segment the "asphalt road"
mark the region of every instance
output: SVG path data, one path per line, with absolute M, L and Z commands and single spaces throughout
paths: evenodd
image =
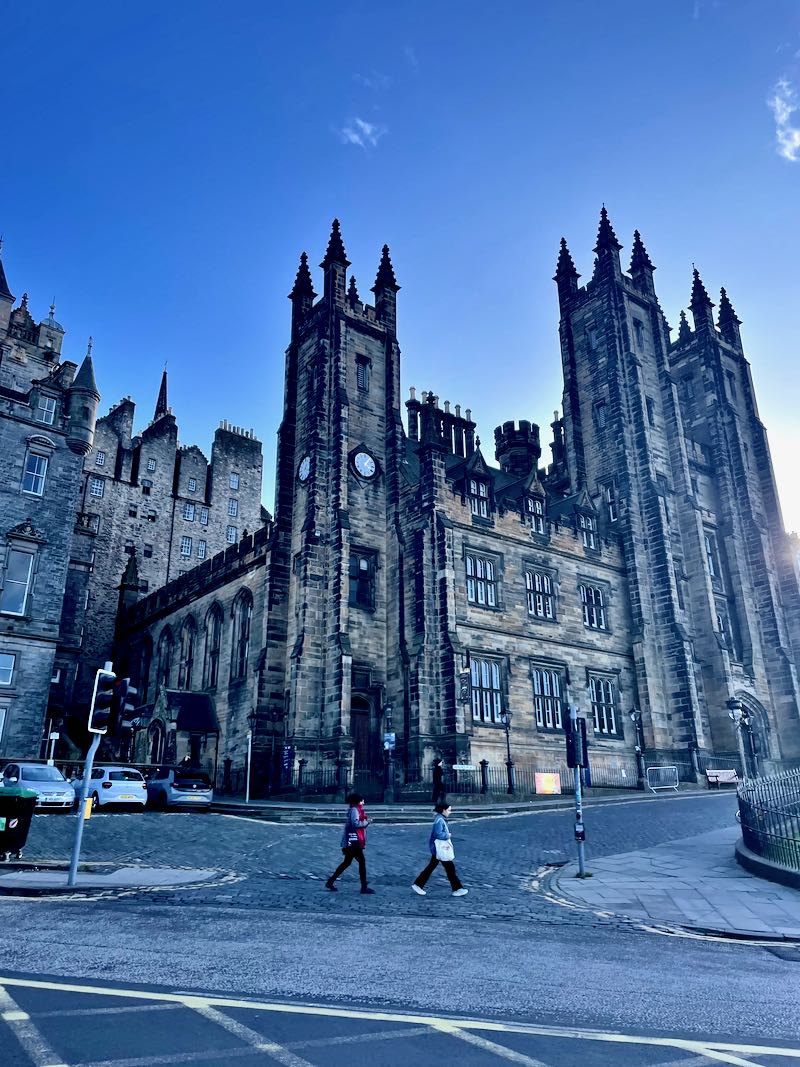
M 520 1064 L 599 1067 L 746 1063 L 767 1066 L 800 1060 L 800 954 L 735 943 L 666 936 L 559 908 L 532 891 L 531 876 L 540 851 L 563 846 L 568 813 L 539 813 L 455 825 L 458 863 L 471 895 L 455 901 L 439 878 L 426 898 L 415 898 L 408 885 L 424 857 L 424 827 L 376 827 L 369 841 L 369 859 L 376 896 L 362 897 L 346 874 L 340 893 L 326 894 L 321 882 L 337 858 L 338 833 L 334 827 L 270 825 L 219 816 L 108 816 L 89 823 L 86 848 L 97 858 L 133 859 L 219 866 L 242 874 L 239 882 L 197 891 L 88 902 L 0 899 L 0 984 L 9 1000 L 0 1009 L 0 1065 L 34 1067 L 179 1063 L 285 1063 L 292 1067 L 364 1064 Z M 735 801 L 726 795 L 599 807 L 589 812 L 590 855 L 618 853 L 730 824 Z M 58 848 L 59 816 L 47 816 L 30 844 L 41 852 Z

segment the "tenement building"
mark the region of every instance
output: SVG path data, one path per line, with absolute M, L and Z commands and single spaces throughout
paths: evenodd
M 655 297 L 652 264 L 637 231 L 628 272 L 622 270 L 619 244 L 604 208 L 601 215 L 592 277 L 584 287 L 563 240 L 556 270 L 564 383 L 561 417 L 554 416 L 550 459 L 543 463 L 539 428 L 523 419 L 495 429 L 493 463 L 478 438 L 472 413 L 426 392 L 401 400 L 396 277 L 385 246 L 369 304 L 361 300 L 336 221 L 323 261 L 323 295 L 318 299 L 304 253 L 291 294 L 291 332 L 285 360 L 284 411 L 278 435 L 275 517 L 268 538 L 241 544 L 136 603 L 135 577 L 124 592 L 117 633 L 146 700 L 137 744 L 141 759 L 188 754 L 212 769 L 208 736 L 218 724 L 213 751 L 218 783 L 244 765 L 247 736 L 252 737 L 255 788 L 298 770 L 337 781 L 370 781 L 381 773 L 387 748 L 399 783 L 415 781 L 436 755 L 461 768 L 513 761 L 542 769 L 557 767 L 563 751 L 563 725 L 571 704 L 587 719 L 592 758 L 607 768 L 630 769 L 636 747 L 696 770 L 714 754 L 738 751 L 731 709 L 746 710 L 751 754 L 763 759 L 800 758 L 799 695 L 800 599 L 792 548 L 784 532 L 770 457 L 735 313 L 723 289 L 717 315 L 696 270 L 691 296 L 692 328 L 683 314 L 675 340 Z
M 91 449 L 99 400 L 90 354 L 80 364 L 60 359 L 64 331 L 55 318 L 55 305 L 47 318 L 37 323 L 29 311 L 27 293 L 16 308 L 0 261 L 0 756 L 38 756 L 48 723 L 57 722 L 64 708 L 64 685 L 73 674 L 80 645 L 80 625 L 67 603 L 84 603 L 92 549 L 88 529 L 80 523 L 83 456 Z

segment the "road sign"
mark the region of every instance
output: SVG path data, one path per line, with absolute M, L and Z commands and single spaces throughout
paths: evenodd
M 393 731 L 386 731 L 384 734 L 384 749 L 387 751 L 394 751 L 396 746 L 396 733 Z

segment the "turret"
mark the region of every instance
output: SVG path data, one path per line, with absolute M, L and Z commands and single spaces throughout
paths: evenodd
M 324 271 L 324 298 L 330 306 L 334 304 L 344 305 L 346 293 L 346 272 L 350 264 L 345 252 L 338 219 L 334 219 L 331 233 L 325 256 L 320 265 Z
M 375 295 L 375 306 L 377 319 L 385 324 L 393 334 L 396 330 L 396 295 L 400 288 L 397 283 L 390 257 L 388 245 L 384 245 L 375 283 L 371 290 Z
M 720 291 L 720 298 L 718 318 L 718 326 L 722 337 L 732 345 L 740 349 L 742 345 L 739 328 L 741 324 L 731 304 L 724 286 Z
M 96 384 L 91 356 L 92 342 L 90 337 L 86 355 L 68 391 L 67 411 L 69 420 L 67 438 L 68 447 L 75 453 L 85 455 L 92 446 L 100 396 Z
M 560 247 L 556 271 L 553 280 L 557 282 L 559 304 L 563 307 L 577 291 L 577 283 L 580 276 L 576 269 L 565 239 L 563 236 L 560 242 Z
M 597 257 L 593 277 L 596 278 L 602 274 L 607 273 L 617 278 L 621 276 L 621 270 L 619 252 L 622 247 L 618 241 L 604 204 L 601 211 L 597 240 L 594 250 Z
M 677 342 L 678 345 L 682 345 L 691 341 L 693 337 L 693 333 L 689 325 L 685 311 L 681 310 L 679 321 L 679 328 Z
M 713 312 L 714 305 L 710 299 L 697 269 L 693 267 L 693 282 L 690 306 L 694 320 L 695 332 L 702 332 L 706 331 L 714 335 L 715 331 Z
M 634 283 L 639 290 L 650 296 L 655 296 L 655 290 L 653 280 L 653 273 L 655 268 L 651 261 L 637 228 L 634 232 L 634 238 L 629 273 Z
M 308 259 L 307 252 L 302 252 L 300 262 L 293 288 L 289 296 L 292 306 L 292 335 L 295 336 L 300 329 L 312 306 L 316 294 L 313 288 L 311 276 L 308 266 Z
M 526 420 L 520 420 L 518 429 L 513 421 L 508 421 L 494 430 L 496 459 L 505 473 L 527 478 L 536 469 L 541 453 L 539 437 L 539 428 Z

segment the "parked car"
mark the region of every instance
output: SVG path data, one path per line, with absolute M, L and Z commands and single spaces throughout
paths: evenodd
M 37 793 L 36 807 L 40 809 L 50 808 L 70 811 L 74 805 L 76 794 L 73 786 L 56 766 L 46 764 L 21 762 L 7 764 L 2 773 L 3 786 L 17 785 Z
M 131 768 L 108 766 L 95 766 L 92 770 L 89 789 L 87 796 L 92 802 L 93 810 L 110 805 L 134 805 L 144 809 L 147 802 L 147 787 L 143 776 L 138 770 Z M 83 783 L 83 778 L 73 778 L 72 783 L 79 797 Z
M 149 805 L 162 810 L 173 807 L 194 808 L 209 808 L 213 797 L 213 790 L 211 781 L 207 773 L 192 768 L 180 767 L 157 767 L 147 778 L 147 793 Z

